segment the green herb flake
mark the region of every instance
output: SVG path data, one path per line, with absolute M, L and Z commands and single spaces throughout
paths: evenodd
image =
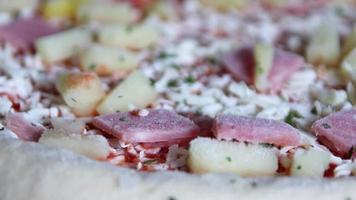
M 153 164 L 157 163 L 157 160 L 151 159 L 152 160 L 147 160 L 142 162 L 142 164 L 147 165 Z
M 293 126 L 295 126 L 295 124 L 294 119 L 299 118 L 303 118 L 303 117 L 299 112 L 295 110 L 291 110 L 285 118 L 284 121 L 289 124 Z
M 196 79 L 192 76 L 191 75 L 187 77 L 183 80 L 187 83 L 192 84 L 196 82 Z
M 311 113 L 315 115 L 319 114 L 318 113 L 316 106 L 313 106 L 312 110 L 311 108 Z
M 300 166 L 299 164 L 297 167 L 297 170 L 301 170 L 302 168 L 301 164 Z
M 256 68 L 256 73 L 259 75 L 263 73 L 264 71 L 262 67 L 258 66 Z
M 159 53 L 158 58 L 159 59 L 166 59 L 171 57 L 175 57 L 176 55 L 175 54 L 171 54 L 164 51 L 163 51 Z
M 196 115 L 200 116 L 204 115 L 203 114 L 202 108 L 198 108 L 195 112 Z
M 75 98 L 71 97 L 71 100 L 76 103 L 77 103 L 77 100 Z
M 97 65 L 95 64 L 90 64 L 89 66 L 89 70 L 95 71 L 94 70 L 96 69 Z
M 151 78 L 149 79 L 150 81 L 150 85 L 153 86 L 154 86 L 156 82 L 157 81 Z
M 268 148 L 272 148 L 275 146 L 273 144 L 267 143 L 260 143 L 261 146 Z
M 230 162 L 232 161 L 232 158 L 229 156 L 227 156 L 226 159 L 229 163 Z
M 352 200 L 352 198 L 350 197 L 346 197 L 345 200 Z
M 217 58 L 213 57 L 208 57 L 207 60 L 210 64 L 215 65 L 219 64 L 219 60 Z
M 178 85 L 178 80 L 176 79 L 172 79 L 168 81 L 167 86 L 170 87 L 177 87 Z
M 131 33 L 133 30 L 133 26 L 129 25 L 127 25 L 125 29 L 126 33 Z

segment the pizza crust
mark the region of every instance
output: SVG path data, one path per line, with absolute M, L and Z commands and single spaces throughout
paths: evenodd
M 334 179 L 290 178 L 243 178 L 232 175 L 213 174 L 199 175 L 193 175 L 181 172 L 166 172 L 144 173 L 91 160 L 68 151 L 48 148 L 36 143 L 24 142 L 0 134 L 0 194 L 1 200 L 114 200 L 122 199 L 139 200 L 195 200 L 202 199 L 207 200 L 228 199 L 262 199 L 266 200 L 287 199 L 339 199 L 356 198 L 356 179 L 353 177 Z

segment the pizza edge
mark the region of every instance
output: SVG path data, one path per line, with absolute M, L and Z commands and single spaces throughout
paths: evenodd
M 276 177 L 272 178 L 242 178 L 237 176 L 217 174 L 194 175 L 181 172 L 166 172 L 144 173 L 129 169 L 91 160 L 84 157 L 65 150 L 48 148 L 39 144 L 17 140 L 4 135 L 0 135 L 0 196 L 2 200 L 51 200 L 106 200 L 131 199 L 161 200 L 216 199 L 274 199 L 352 199 L 356 197 L 356 179 L 352 177 L 338 178 L 337 179 Z

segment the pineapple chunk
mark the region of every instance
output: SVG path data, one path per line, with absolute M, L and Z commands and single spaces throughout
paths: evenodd
M 0 11 L 3 12 L 17 12 L 23 9 L 31 8 L 35 8 L 37 6 L 38 2 L 38 0 L 3 0 L 1 1 L 0 2 Z
M 157 31 L 153 28 L 144 24 L 128 26 L 116 24 L 117 25 L 110 25 L 102 27 L 99 31 L 99 42 L 106 45 L 132 49 L 137 50 L 135 49 L 140 49 L 149 47 L 155 44 L 158 40 L 158 35 Z
M 41 57 L 45 62 L 52 63 L 64 60 L 69 58 L 79 52 L 81 48 L 83 48 L 91 43 L 91 39 L 92 39 L 90 31 L 86 29 L 82 28 L 76 28 L 59 33 L 44 37 L 43 37 L 36 41 L 36 48 L 38 52 Z
M 105 92 L 97 75 L 93 73 L 83 72 L 81 73 L 73 73 L 63 74 L 58 78 L 57 83 L 57 89 L 61 94 L 65 102 L 73 111 L 73 112 L 79 116 L 88 116 L 94 113 L 97 105 L 101 99 L 105 96 Z
M 352 32 L 348 36 L 343 44 L 343 54 L 345 55 L 350 54 L 348 53 L 356 47 L 356 26 L 354 26 Z
M 125 71 L 129 71 L 137 68 L 139 63 L 139 59 L 137 54 L 126 50 L 103 46 L 98 45 L 94 45 L 81 54 L 80 57 L 81 66 L 84 71 L 94 71 L 100 75 L 109 75 L 115 72 Z
M 126 3 L 120 2 L 122 3 L 106 1 L 102 2 L 98 1 L 98 2 L 93 1 L 93 2 L 86 4 L 81 5 L 78 10 L 77 15 L 77 19 L 82 22 L 87 22 L 94 21 L 106 23 L 116 22 L 121 23 L 131 23 L 135 21 L 138 15 L 136 10 L 133 7 Z
M 51 118 L 51 123 L 54 129 L 61 129 L 65 131 L 65 132 L 74 133 L 83 133 L 86 125 L 85 120 L 76 118 L 75 119 L 67 118 Z
M 311 148 L 307 150 L 302 149 L 298 149 L 295 153 L 293 159 L 291 169 L 291 174 L 294 176 L 309 176 L 322 177 L 325 171 L 328 167 L 330 162 L 331 162 L 331 158 L 330 153 L 317 149 L 313 148 Z
M 102 102 L 98 107 L 97 110 L 100 114 L 106 114 L 113 113 L 119 111 L 128 111 L 131 105 L 140 108 L 144 108 L 149 104 L 154 102 L 158 95 L 154 88 L 153 88 L 149 79 L 140 71 L 135 71 L 129 76 L 121 83 L 114 88 L 111 92 Z
M 329 22 L 325 22 L 320 24 L 315 31 L 312 36 L 309 44 L 307 48 L 306 53 L 307 60 L 311 63 L 315 65 L 325 64 L 327 66 L 336 66 L 338 62 L 340 54 L 340 45 L 339 36 L 336 28 L 334 24 Z
M 107 140 L 103 136 L 99 135 L 84 135 L 72 133 L 67 133 L 61 129 L 49 129 L 45 130 L 43 134 L 39 140 L 39 143 L 46 146 L 56 148 L 66 149 L 87 157 L 98 160 L 102 160 L 106 159 L 109 155 L 111 149 Z
M 248 6 L 250 1 L 248 0 L 200 0 L 200 1 L 203 5 L 218 9 L 219 10 L 223 10 L 223 11 L 235 9 L 242 9 Z
M 354 48 L 346 57 L 342 62 L 341 67 L 341 72 L 344 78 L 348 81 L 352 81 L 356 82 L 356 48 Z
M 168 1 L 164 1 L 160 0 L 162 1 L 156 1 L 150 11 L 151 16 L 152 15 L 155 15 L 162 19 L 163 20 L 170 20 L 172 21 L 178 19 L 177 13 L 173 6 L 174 6 L 172 2 Z
M 225 141 L 220 141 L 208 138 L 197 138 L 190 143 L 188 165 L 192 172 L 197 173 L 207 173 L 211 172 L 228 173 L 233 173 L 244 176 L 267 176 L 274 175 L 278 167 L 278 160 L 276 148 L 271 148 L 256 144 L 248 144 Z
M 74 17 L 77 9 L 80 5 L 87 1 L 88 0 L 52 0 L 45 2 L 43 5 L 42 11 L 44 16 L 45 17 L 49 19 L 52 18 L 70 18 Z
M 255 86 L 258 90 L 262 91 L 268 88 L 269 87 L 268 76 L 273 63 L 274 51 L 274 47 L 268 44 L 264 44 L 258 43 L 260 44 L 256 44 L 254 51 L 254 56 L 256 65 L 255 68 Z

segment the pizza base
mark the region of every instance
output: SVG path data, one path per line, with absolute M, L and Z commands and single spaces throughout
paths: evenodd
M 210 200 L 222 199 L 226 200 L 233 199 L 262 199 L 266 200 L 287 199 L 338 199 L 342 200 L 356 197 L 356 179 L 351 177 L 335 179 L 292 178 L 288 177 L 278 178 L 242 178 L 237 176 L 217 174 L 194 175 L 181 172 L 166 172 L 144 173 L 133 170 L 91 160 L 62 149 L 51 149 L 36 143 L 25 142 L 2 135 L 0 139 L 0 194 L 1 200 L 101 200 L 117 200 L 121 199 L 140 200 L 195 200 L 199 199 Z

